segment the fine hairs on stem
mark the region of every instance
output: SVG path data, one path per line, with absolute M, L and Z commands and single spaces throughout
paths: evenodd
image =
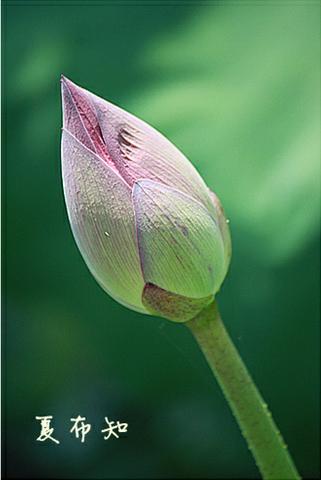
M 213 372 L 240 427 L 242 433 L 254 457 L 263 478 L 267 480 L 298 480 L 300 477 L 291 458 L 286 445 L 267 407 L 237 351 L 222 322 L 216 302 L 213 302 L 195 317 L 186 324 L 191 331 L 204 354 L 210 367 Z

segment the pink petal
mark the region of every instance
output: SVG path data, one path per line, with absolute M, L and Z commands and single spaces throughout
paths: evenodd
M 89 269 L 100 285 L 114 298 L 121 303 L 141 312 L 145 312 L 141 299 L 144 286 L 137 246 L 134 214 L 131 197 L 131 190 L 118 174 L 110 166 L 67 131 L 63 131 L 62 146 L 62 169 L 65 198 L 70 222 L 77 245 Z
M 165 290 L 185 297 L 202 299 L 217 292 L 226 274 L 226 270 L 223 241 L 219 227 L 204 206 L 189 196 L 174 189 L 149 180 L 142 180 L 135 183 L 133 194 L 138 242 L 143 274 L 145 282 L 153 284 Z
M 139 179 L 149 179 L 177 189 L 188 194 L 212 211 L 213 205 L 209 197 L 208 190 L 204 182 L 194 167 L 178 149 L 160 133 L 141 120 L 118 107 L 79 87 L 69 80 L 63 79 L 65 91 L 65 128 L 75 135 L 77 139 L 106 160 L 108 164 L 117 170 L 127 184 L 131 186 Z

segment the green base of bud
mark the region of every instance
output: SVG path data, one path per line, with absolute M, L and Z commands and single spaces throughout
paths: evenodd
M 202 311 L 208 305 L 213 302 L 213 296 L 211 295 L 207 297 L 199 299 L 185 297 L 165 290 L 153 284 L 149 283 L 145 285 L 142 297 L 142 302 L 146 309 L 153 315 L 160 316 L 172 321 L 180 323 L 186 322 L 192 319 Z

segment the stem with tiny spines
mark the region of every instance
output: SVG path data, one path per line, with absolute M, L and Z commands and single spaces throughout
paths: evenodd
M 259 468 L 263 478 L 267 480 L 299 480 L 300 476 L 297 471 L 281 435 L 276 426 L 268 409 L 247 370 L 223 324 L 215 301 L 190 321 L 186 322 L 204 354 L 228 402 Z

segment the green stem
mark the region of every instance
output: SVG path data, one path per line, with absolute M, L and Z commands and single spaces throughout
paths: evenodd
M 296 480 L 300 477 L 292 461 L 283 439 L 274 422 L 268 409 L 249 374 L 223 324 L 215 301 L 186 324 L 192 332 L 204 354 L 231 408 L 252 453 L 259 469 L 264 479 L 287 480 Z

